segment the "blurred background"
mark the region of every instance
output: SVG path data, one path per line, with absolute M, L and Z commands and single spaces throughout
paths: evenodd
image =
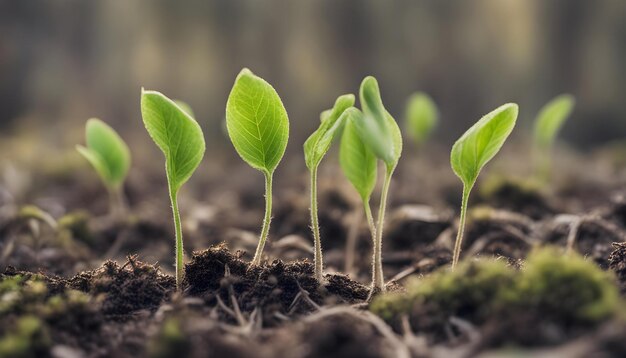
M 95 232 L 106 239 L 90 241 L 75 235 L 100 253 L 110 250 L 109 243 L 131 235 L 126 246 L 116 246 L 119 254 L 137 251 L 147 259 L 171 264 L 172 226 L 161 154 L 144 130 L 139 107 L 141 86 L 190 103 L 207 139 L 207 152 L 202 164 L 180 198 L 188 250 L 225 240 L 233 247 L 254 251 L 264 204 L 262 176 L 238 158 L 223 129 L 226 100 L 237 73 L 246 66 L 272 84 L 281 96 L 291 121 L 291 135 L 286 155 L 277 172 L 272 240 L 296 234 L 307 248 L 309 242 L 308 177 L 302 153 L 302 142 L 319 125 L 319 113 L 331 106 L 338 95 L 357 92 L 364 75 L 375 75 L 379 81 L 384 104 L 402 125 L 406 100 L 415 90 L 428 92 L 440 108 L 440 124 L 432 141 L 419 150 L 407 141 L 389 199 L 393 210 L 405 204 L 425 204 L 446 210 L 458 207 L 462 187 L 448 164 L 450 145 L 479 117 L 506 102 L 518 102 L 521 110 L 516 132 L 491 167 L 511 176 L 528 177 L 530 150 L 526 140 L 539 107 L 561 93 L 572 93 L 577 99 L 576 108 L 560 134 L 560 145 L 554 153 L 554 171 L 571 187 L 582 181 L 584 191 L 561 189 L 562 197 L 584 197 L 587 202 L 567 201 L 565 212 L 585 212 L 591 199 L 605 204 L 609 194 L 593 190 L 611 187 L 616 170 L 601 167 L 603 148 L 621 147 L 618 167 L 626 178 L 626 8 L 625 0 L 478 0 L 474 1 L 274 0 L 169 1 L 0 0 L 0 223 L 13 217 L 19 205 L 34 204 L 61 221 L 78 220 L 70 215 L 79 210 L 104 219 L 108 208 L 107 193 L 86 160 L 75 151 L 75 144 L 84 143 L 84 122 L 96 116 L 111 124 L 129 144 L 134 162 L 125 189 L 132 212 L 141 217 L 132 234 L 117 234 L 95 227 Z M 334 238 L 323 243 L 340 248 L 349 228 L 358 227 L 359 199 L 339 171 L 335 155 L 329 155 L 320 172 L 320 197 L 322 236 Z M 364 246 L 369 242 L 366 228 L 360 231 Z M 342 257 L 327 260 L 339 268 Z
M 0 116 L 1 136 L 34 143 L 20 147 L 20 151 L 68 151 L 83 140 L 83 124 L 88 117 L 98 117 L 112 124 L 129 143 L 132 151 L 159 158 L 142 126 L 139 108 L 140 88 L 154 89 L 190 103 L 205 132 L 211 155 L 237 158 L 222 130 L 226 99 L 237 72 L 246 66 L 273 84 L 282 97 L 292 124 L 288 155 L 301 155 L 301 144 L 318 124 L 319 112 L 331 106 L 337 95 L 356 91 L 364 75 L 377 76 L 387 108 L 401 122 L 407 96 L 415 90 L 427 91 L 440 107 L 442 123 L 435 136 L 447 146 L 483 114 L 508 100 L 521 104 L 520 127 L 529 128 L 539 106 L 560 93 L 569 92 L 577 98 L 577 108 L 561 134 L 569 144 L 583 149 L 626 137 L 626 4 L 621 0 L 594 0 L 365 1 L 361 0 L 272 1 L 244 0 L 203 1 L 20 1 L 0 0 Z M 6 150 L 0 155 L 11 158 L 16 150 Z

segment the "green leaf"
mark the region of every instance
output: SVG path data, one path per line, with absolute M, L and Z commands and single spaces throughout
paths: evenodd
M 558 132 L 567 118 L 571 113 L 575 104 L 575 100 L 573 96 L 565 94 L 555 98 L 546 104 L 540 111 L 535 121 L 534 132 L 534 140 L 537 147 L 544 149 L 551 147 Z
M 190 105 L 185 102 L 181 100 L 174 100 L 174 101 L 178 107 L 187 113 L 190 117 L 195 118 L 195 115 Z
M 86 147 L 77 145 L 77 149 L 92 165 L 107 187 L 117 188 L 122 184 L 126 177 L 130 166 L 131 159 L 128 147 L 121 137 L 112 128 L 102 121 L 95 118 L 90 118 L 86 124 Z
M 406 126 L 409 135 L 415 143 L 419 145 L 425 142 L 433 131 L 437 124 L 439 115 L 436 105 L 432 99 L 425 93 L 419 92 L 410 96 L 407 104 L 405 116 Z
M 343 113 L 346 117 L 344 125 L 343 133 L 341 138 L 339 154 L 340 165 L 345 175 L 358 192 L 364 202 L 368 202 L 376 183 L 377 175 L 377 159 L 375 155 L 361 139 L 356 128 L 356 123 L 363 120 L 363 113 L 355 108 L 349 108 Z
M 287 146 L 289 131 L 289 123 L 287 113 L 278 94 L 270 84 L 247 69 L 243 69 L 237 77 L 228 99 L 226 110 L 226 120 L 229 136 L 236 150 L 243 160 L 254 168 L 271 174 L 279 163 Z
M 205 143 L 202 131 L 197 122 L 174 102 L 159 92 L 142 90 L 141 105 L 141 110 L 144 124 L 150 136 L 165 155 L 167 176 L 171 189 L 176 191 L 186 182 L 196 169 L 202 160 L 205 149 Z
M 338 133 L 343 124 L 345 116 L 343 116 L 344 111 L 354 105 L 355 99 L 353 94 L 349 94 L 338 97 L 333 108 L 326 118 L 322 122 L 316 131 L 312 133 L 310 137 L 305 142 L 303 147 L 304 149 L 305 161 L 308 169 L 312 170 L 317 167 L 329 149 L 333 140 Z
M 493 111 L 484 116 L 461 136 L 452 147 L 451 156 L 451 165 L 454 172 L 463 182 L 468 187 L 473 186 L 478 176 L 480 171 L 484 166 L 488 162 L 496 155 L 513 129 L 515 125 L 518 113 L 518 105 L 509 103 L 501 106 Z
M 360 88 L 360 100 L 363 111 L 363 119 L 356 122 L 356 128 L 362 140 L 375 154 L 375 155 L 386 163 L 388 170 L 393 170 L 397 164 L 401 154 L 402 148 L 402 140 L 400 130 L 395 120 L 386 110 L 383 105 L 377 81 L 374 77 L 368 76 L 363 81 Z
M 330 117 L 330 113 L 331 114 L 333 109 L 329 109 L 320 113 L 320 123 L 324 122 L 324 121 Z

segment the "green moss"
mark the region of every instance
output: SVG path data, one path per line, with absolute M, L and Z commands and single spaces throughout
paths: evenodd
M 19 318 L 16 323 L 14 329 L 9 333 L 0 338 L 0 357 L 13 357 L 17 358 L 26 357 L 38 357 L 50 346 L 51 342 L 45 326 L 39 318 L 31 315 L 27 315 Z
M 534 251 L 530 254 L 523 269 L 519 272 L 496 260 L 485 260 L 465 261 L 454 272 L 446 267 L 430 275 L 410 282 L 405 293 L 386 294 L 375 300 L 370 307 L 372 311 L 396 326 L 403 315 L 408 316 L 415 329 L 441 329 L 451 316 L 464 318 L 478 324 L 490 319 L 498 320 L 502 317 L 523 316 L 527 314 L 554 322 L 565 329 L 574 325 L 588 328 L 617 313 L 619 302 L 618 290 L 611 275 L 578 255 L 563 255 L 559 250 L 552 248 L 542 248 Z
M 523 309 L 529 308 L 541 311 L 557 319 L 567 321 L 594 322 L 604 319 L 616 312 L 619 304 L 619 296 L 614 277 L 609 273 L 601 270 L 593 263 L 576 254 L 564 255 L 559 250 L 552 248 L 545 248 L 531 253 L 517 283 L 516 295 L 509 298 L 510 302 L 519 306 Z
M 390 322 L 399 315 L 413 311 L 415 305 L 426 307 L 426 311 L 431 311 L 444 316 L 458 315 L 481 320 L 489 314 L 500 301 L 502 293 L 512 289 L 515 272 L 502 261 L 496 260 L 477 260 L 464 262 L 452 272 L 447 266 L 426 277 L 414 280 L 409 283 L 406 294 L 399 293 L 384 295 L 375 300 L 371 306 L 371 310 Z

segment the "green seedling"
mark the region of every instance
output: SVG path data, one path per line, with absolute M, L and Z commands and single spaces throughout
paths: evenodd
M 237 77 L 228 99 L 226 109 L 226 123 L 229 136 L 239 156 L 252 167 L 262 172 L 265 178 L 265 193 L 266 203 L 265 214 L 259 242 L 252 263 L 257 265 L 261 263 L 262 254 L 268 235 L 270 227 L 272 207 L 272 182 L 273 174 L 285 151 L 288 140 L 289 130 L 289 123 L 287 113 L 278 94 L 270 84 L 250 71 L 244 68 Z
M 205 149 L 205 143 L 202 131 L 199 125 L 186 111 L 182 109 L 174 102 L 161 93 L 154 91 L 146 91 L 142 89 L 141 104 L 141 110 L 144 124 L 150 136 L 164 154 L 169 193 L 172 206 L 176 239 L 176 280 L 177 290 L 181 289 L 183 277 L 183 264 L 184 256 L 182 230 L 177 198 L 179 190 L 185 182 L 187 182 L 202 160 Z
M 128 147 L 121 137 L 108 125 L 104 122 L 95 118 L 90 118 L 86 124 L 86 146 L 77 145 L 76 148 L 80 154 L 84 156 L 91 164 L 102 180 L 109 193 L 110 205 L 110 211 L 113 216 L 118 219 L 122 217 L 126 209 L 125 200 L 123 194 L 123 184 L 129 170 L 131 162 L 130 152 Z
M 377 180 L 377 159 L 375 155 L 361 139 L 356 128 L 358 122 L 363 120 L 363 113 L 359 110 L 355 108 L 349 108 L 344 113 L 345 117 L 345 121 L 340 143 L 339 160 L 342 170 L 347 178 L 356 190 L 361 198 L 372 238 L 372 242 L 376 242 L 376 229 L 369 202 Z
M 386 169 L 381 194 L 377 222 L 374 226 L 366 199 L 370 200 L 366 190 L 369 186 L 358 188 L 354 181 L 350 178 L 348 164 L 349 158 L 344 157 L 343 162 L 344 171 L 350 180 L 360 193 L 365 205 L 366 213 L 371 230 L 374 234 L 373 247 L 372 278 L 372 292 L 384 291 L 384 279 L 382 267 L 382 238 L 387 199 L 391 178 L 396 167 L 402 151 L 402 139 L 400 130 L 396 122 L 383 106 L 377 81 L 374 77 L 368 76 L 363 81 L 360 88 L 360 100 L 362 108 L 362 112 L 351 111 L 351 124 L 343 130 L 348 130 L 350 126 L 354 126 L 354 131 L 364 147 L 371 151 L 375 156 L 383 161 Z M 352 139 L 355 135 L 345 136 L 341 138 Z M 360 173 L 359 176 L 366 178 L 368 173 Z M 371 184 L 365 180 L 364 184 Z
M 496 155 L 515 126 L 518 113 L 518 105 L 509 103 L 501 106 L 484 116 L 461 136 L 452 147 L 451 156 L 451 165 L 454 172 L 463 182 L 463 190 L 459 226 L 454 248 L 452 267 L 456 267 L 459 260 L 469 197 L 472 189 L 482 168 Z
M 549 153 L 554 144 L 557 134 L 573 110 L 575 103 L 574 97 L 570 95 L 564 94 L 555 98 L 546 104 L 539 112 L 534 124 L 533 136 L 534 144 L 535 167 L 536 177 L 544 182 L 549 178 L 551 162 Z
M 345 110 L 353 106 L 355 99 L 353 95 L 349 94 L 338 97 L 333 108 L 330 112 L 323 112 L 327 117 L 322 119 L 320 125 L 316 131 L 305 141 L 304 146 L 305 163 L 310 172 L 311 198 L 311 227 L 314 238 L 314 254 L 315 276 L 318 281 L 322 281 L 323 264 L 320 231 L 319 226 L 317 200 L 317 177 L 318 167 L 324 157 L 328 151 L 334 139 L 338 134 L 343 125 L 345 116 Z
M 439 113 L 436 105 L 429 95 L 422 92 L 411 94 L 407 102 L 405 117 L 405 124 L 408 135 L 418 146 L 421 146 L 430 136 L 438 123 L 439 117 Z

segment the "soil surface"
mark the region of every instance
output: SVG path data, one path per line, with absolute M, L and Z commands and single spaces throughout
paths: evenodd
M 358 198 L 332 162 L 320 170 L 319 205 L 326 274 L 322 283 L 314 279 L 308 207 L 308 177 L 300 164 L 285 163 L 286 169 L 277 179 L 272 228 L 264 262 L 260 266 L 250 265 L 264 208 L 262 178 L 254 176 L 246 166 L 218 162 L 211 165 L 228 167 L 231 180 L 208 174 L 225 171 L 206 169 L 180 197 L 186 253 L 185 278 L 180 292 L 176 291 L 173 269 L 174 242 L 164 180 L 159 169 L 148 166 L 132 174 L 125 187 L 130 210 L 121 222 L 107 216 L 107 198 L 94 175 L 76 167 L 77 176 L 44 167 L 20 175 L 33 176 L 32 185 L 17 192 L 8 182 L 4 184 L 0 217 L 0 356 L 33 357 L 481 357 L 539 356 L 544 357 L 626 357 L 626 315 L 617 315 L 594 326 L 564 326 L 562 321 L 549 322 L 544 312 L 530 310 L 522 314 L 503 317 L 494 315 L 482 319 L 450 317 L 443 312 L 424 312 L 417 328 L 407 321 L 393 326 L 369 311 L 371 239 Z M 469 260 L 478 257 L 494 257 L 519 270 L 534 247 L 550 245 L 582 254 L 603 270 L 613 273 L 623 299 L 626 294 L 626 182 L 624 173 L 612 167 L 589 171 L 557 169 L 551 185 L 537 190 L 507 179 L 472 196 L 462 256 Z M 435 154 L 429 163 L 407 156 L 393 182 L 383 244 L 384 270 L 389 290 L 401 294 L 408 279 L 426 275 L 449 266 L 455 237 L 460 185 L 450 171 L 432 169 L 432 176 L 412 172 L 411 166 L 441 168 L 441 162 Z M 437 339 L 417 333 L 437 320 L 447 324 L 437 326 Z M 25 205 L 34 205 L 51 217 L 51 221 L 23 209 Z M 579 160 L 591 163 L 596 159 L 574 156 Z

